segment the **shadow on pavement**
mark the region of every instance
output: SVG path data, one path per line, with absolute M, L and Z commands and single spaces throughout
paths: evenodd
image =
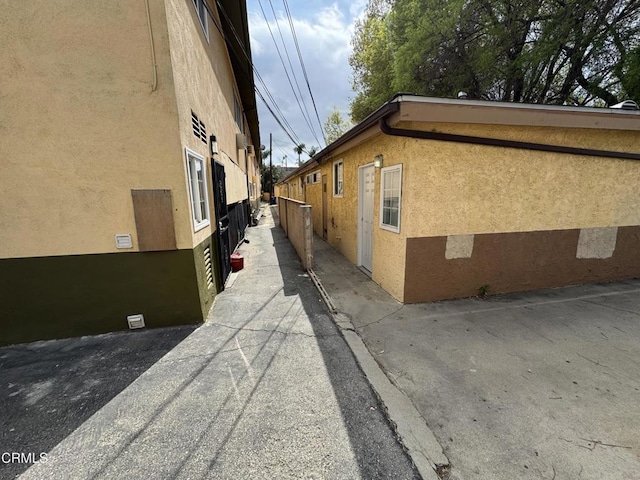
M 130 384 L 169 351 L 195 330 L 196 325 L 131 332 L 117 332 L 101 335 L 39 342 L 4 347 L 0 349 L 0 455 L 7 452 L 32 453 L 37 460 L 41 453 L 49 451 Z M 6 463 L 4 458 L 0 465 L 0 478 L 12 478 L 26 470 L 32 463 Z
M 395 478 L 420 478 L 411 461 L 397 440 L 396 435 L 383 412 L 382 407 L 370 386 L 351 351 L 331 318 L 312 281 L 306 274 L 302 276 L 302 266 L 292 246 L 277 222 L 277 211 L 271 206 L 275 224 L 271 231 L 285 287 L 285 295 L 298 295 L 309 318 L 341 413 L 360 472 L 360 477 L 364 479 Z

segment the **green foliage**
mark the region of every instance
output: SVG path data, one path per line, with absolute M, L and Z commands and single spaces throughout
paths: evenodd
M 630 98 L 640 102 L 640 45 L 631 52 L 628 55 L 621 63 L 620 74 L 622 85 L 628 96 Z
M 432 0 L 370 0 L 364 19 L 357 24 L 352 41 L 354 50 L 350 60 L 353 71 L 356 96 L 351 105 L 351 116 L 354 121 L 361 120 L 396 92 L 405 91 L 429 96 L 455 97 L 458 91 L 466 91 L 469 98 L 516 102 L 566 104 L 611 104 L 627 97 L 640 99 L 640 3 L 635 0 Z
M 298 166 L 302 165 L 301 164 L 301 160 L 300 155 L 305 151 L 306 145 L 303 143 L 300 144 L 293 148 L 294 152 L 297 153 L 298 157 Z
M 371 0 L 367 7 L 365 17 L 355 23 L 355 31 L 352 41 L 353 51 L 349 59 L 353 72 L 353 86 L 356 96 L 351 105 L 351 120 L 355 123 L 360 121 L 381 104 L 393 95 L 393 58 L 388 36 L 388 14 L 392 3 L 388 0 Z
M 489 294 L 489 290 L 490 286 L 489 284 L 484 284 L 478 288 L 478 297 L 485 299 L 487 298 Z
M 273 165 L 272 169 L 273 171 L 273 182 L 271 175 L 271 170 L 270 166 L 268 162 L 263 162 L 260 168 L 261 174 L 261 181 L 263 190 L 269 192 L 273 191 L 273 185 L 277 184 L 281 180 L 284 178 L 284 171 L 281 166 Z
M 350 123 L 344 120 L 339 110 L 334 106 L 332 111 L 328 116 L 324 124 L 324 130 L 327 144 L 332 143 L 345 133 L 351 126 Z

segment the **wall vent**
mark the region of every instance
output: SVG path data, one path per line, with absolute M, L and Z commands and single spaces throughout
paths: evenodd
M 247 148 L 247 141 L 246 136 L 242 133 L 237 133 L 236 136 L 236 143 L 237 149 L 243 149 L 243 150 Z
M 127 316 L 127 321 L 130 329 L 136 329 L 143 328 L 145 327 L 144 316 L 141 314 L 135 314 L 137 315 L 133 315 Z
M 192 118 L 192 128 L 194 135 L 198 138 L 204 143 L 206 144 L 207 142 L 206 128 L 204 123 L 200 120 L 196 114 L 192 110 L 191 114 Z
M 253 145 L 248 145 L 247 148 L 247 153 L 250 155 L 255 155 L 255 150 Z
M 207 284 L 207 288 L 209 289 L 213 288 L 213 273 L 212 269 L 211 250 L 209 246 L 204 249 L 204 260 L 205 272 Z

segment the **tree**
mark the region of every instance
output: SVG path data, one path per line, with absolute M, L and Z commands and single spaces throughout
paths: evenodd
M 310 158 L 314 156 L 317 152 L 319 147 L 313 146 L 309 148 L 308 152 L 307 152 Z
M 393 54 L 380 60 L 380 47 L 365 28 L 355 28 L 352 64 L 357 95 L 350 107 L 353 120 L 360 120 L 382 103 L 381 98 L 389 96 L 388 79 L 381 87 L 381 62 L 391 77 L 391 91 L 409 91 L 431 96 L 455 97 L 458 91 L 465 91 L 470 98 L 517 102 L 586 105 L 599 104 L 610 105 L 630 96 L 637 96 L 640 74 L 640 1 L 630 0 L 395 0 L 386 12 L 374 9 L 383 0 L 372 0 L 363 24 L 385 24 L 389 50 Z
M 273 186 L 281 180 L 284 176 L 284 172 L 281 166 L 273 165 L 273 179 L 271 176 L 270 166 L 263 163 L 260 168 L 261 174 L 261 182 L 263 186 L 263 190 L 271 192 L 273 191 Z
M 294 152 L 298 154 L 298 166 L 302 165 L 301 164 L 301 161 L 300 156 L 305 150 L 306 147 L 304 143 L 302 143 L 293 148 Z
M 356 124 L 393 95 L 393 59 L 388 34 L 388 24 L 387 17 L 391 7 L 391 0 L 370 0 L 365 10 L 365 16 L 361 19 L 356 21 L 354 33 L 351 42 L 353 50 L 349 58 L 349 62 L 353 72 L 353 86 L 356 96 L 351 105 L 351 120 Z
M 324 130 L 327 144 L 332 143 L 345 133 L 351 126 L 350 123 L 344 120 L 339 110 L 334 106 L 332 111 L 328 116 L 324 124 Z

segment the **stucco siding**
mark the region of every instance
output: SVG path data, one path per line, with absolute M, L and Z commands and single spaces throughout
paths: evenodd
M 407 159 L 406 174 L 405 214 L 412 219 L 405 233 L 410 237 L 550 230 L 631 225 L 640 224 L 637 187 L 640 181 L 640 164 L 632 161 L 425 140 L 397 138 L 394 151 L 400 152 Z M 421 128 L 451 133 L 593 148 L 634 151 L 640 150 L 640 133 L 627 131 L 572 130 L 477 125 L 473 126 L 432 124 Z
M 245 151 L 237 148 L 236 135 L 240 130 L 234 119 L 234 94 L 236 90 L 233 71 L 224 40 L 210 18 L 207 18 L 209 34 L 207 39 L 197 14 L 192 0 L 165 0 L 167 12 L 167 20 L 175 82 L 175 93 L 179 122 L 179 136 L 181 144 L 206 158 L 209 157 L 208 135 L 216 135 L 219 152 L 215 159 L 225 166 L 227 197 L 227 204 L 231 204 L 247 199 L 247 187 Z M 205 124 L 207 137 L 206 143 L 194 135 L 192 127 L 192 111 Z M 206 239 L 215 230 L 213 221 L 211 226 L 194 233 L 192 228 L 192 245 L 197 245 Z M 182 165 L 185 188 L 189 188 L 186 182 L 186 161 L 183 157 Z M 211 168 L 207 163 L 206 168 L 207 179 L 211 180 Z M 210 195 L 209 204 L 213 206 L 213 199 Z M 215 8 L 211 6 L 212 11 L 217 12 Z M 213 218 L 213 207 L 210 212 Z
M 3 2 L 0 6 L 0 18 L 9 19 L 0 29 L 2 102 L 0 113 L 0 154 L 2 158 L 0 226 L 0 258 L 116 252 L 115 233 L 130 233 L 133 238 L 133 251 L 138 250 L 130 189 L 171 189 L 178 248 L 192 247 L 191 237 L 179 227 L 190 221 L 180 142 L 177 132 L 177 118 L 164 5 L 159 1 L 149 2 L 157 67 L 157 88 L 153 91 L 153 67 L 145 3 L 120 0 L 104 2 L 34 0 L 29 2 Z
M 320 183 L 312 184 L 307 184 L 305 187 L 305 203 L 312 206 L 312 217 L 313 229 L 316 234 L 322 237 L 322 184 L 320 180 Z
M 446 252 L 448 240 L 446 236 L 436 237 L 413 238 L 407 239 L 405 302 L 410 303 L 474 296 L 484 292 L 491 294 L 521 291 L 593 282 L 602 282 L 637 277 L 640 273 L 640 226 L 613 228 L 615 246 L 609 249 L 606 255 L 581 256 L 580 238 L 584 231 L 574 229 L 531 232 L 502 233 L 474 235 L 473 250 L 470 256 L 462 258 L 446 258 Z M 597 253 L 599 245 L 596 241 L 593 253 Z M 606 244 L 612 244 L 607 238 Z
M 387 155 L 395 139 L 387 136 L 379 135 L 370 140 L 347 151 L 322 166 L 322 173 L 327 175 L 328 183 L 328 243 L 339 251 L 355 265 L 358 261 L 358 203 L 359 167 L 372 163 L 377 154 L 384 153 L 384 166 L 391 166 L 395 164 L 403 163 L 403 157 L 399 155 Z M 404 296 L 405 256 L 405 244 L 406 234 L 404 230 L 406 214 L 402 210 L 401 229 L 399 234 L 383 230 L 379 227 L 380 195 L 380 171 L 376 168 L 375 177 L 373 248 L 373 266 L 372 279 L 397 299 L 402 301 Z M 344 190 L 342 197 L 333 196 L 333 162 L 343 160 Z M 320 197 L 320 212 L 322 208 L 322 201 Z M 405 178 L 408 173 L 402 172 Z

